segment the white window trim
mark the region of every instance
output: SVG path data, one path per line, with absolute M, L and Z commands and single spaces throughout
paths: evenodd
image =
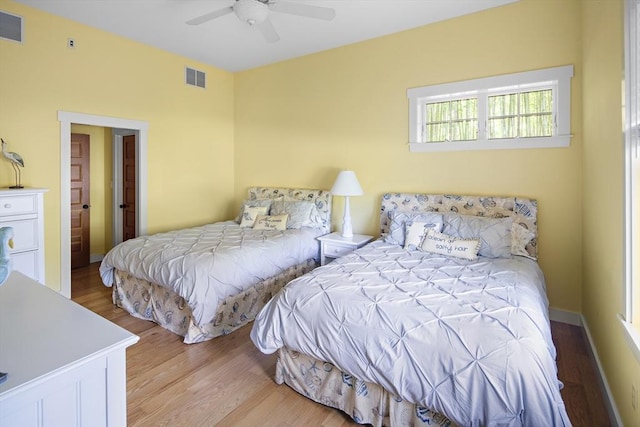
M 568 147 L 572 136 L 570 132 L 570 100 L 571 96 L 570 81 L 574 74 L 572 65 L 558 67 L 449 83 L 408 89 L 407 94 L 409 101 L 409 147 L 411 152 L 430 152 L 472 150 Z M 510 87 L 517 88 L 543 82 L 553 82 L 557 87 L 557 92 L 555 109 L 557 113 L 557 124 L 556 135 L 549 137 L 502 139 L 481 139 L 470 141 L 424 142 L 422 139 L 420 111 L 425 99 L 441 96 L 457 96 L 462 97 L 475 94 L 493 92 L 494 89 Z M 480 129 L 478 133 L 479 137 L 485 134 L 483 121 L 486 117 L 478 117 Z M 479 115 L 484 114 L 484 107 L 478 106 Z
M 634 246 L 633 237 L 640 222 L 637 218 L 640 213 L 634 211 L 634 205 L 633 201 L 640 197 L 640 189 L 635 187 L 640 159 L 640 96 L 638 96 L 638 76 L 640 72 L 638 68 L 638 49 L 640 45 L 637 34 L 640 23 L 636 18 L 640 4 L 640 0 L 626 0 L 625 5 L 625 150 L 625 235 L 624 241 L 625 265 L 624 278 L 625 282 L 624 295 L 624 314 L 618 316 L 631 349 L 638 361 L 640 361 L 640 327 L 634 321 L 634 303 L 635 293 L 640 291 L 636 283 L 638 271 L 634 271 Z

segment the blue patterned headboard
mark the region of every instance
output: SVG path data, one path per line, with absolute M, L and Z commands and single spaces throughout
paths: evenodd
M 323 223 L 322 229 L 328 234 L 331 230 L 331 195 L 328 190 L 310 189 L 299 189 L 271 187 L 250 187 L 248 191 L 248 199 L 252 200 L 259 199 L 272 199 L 284 196 L 294 199 L 313 202 L 318 210 Z
M 514 221 L 530 231 L 534 234 L 534 238 L 526 245 L 525 249 L 532 257 L 537 258 L 537 201 L 533 199 L 514 197 L 486 196 L 450 195 L 400 193 L 387 193 L 382 196 L 380 220 L 380 229 L 382 237 L 389 231 L 390 213 L 395 210 L 407 211 L 412 212 L 416 211 L 451 212 L 468 215 L 491 217 L 496 218 L 513 217 Z

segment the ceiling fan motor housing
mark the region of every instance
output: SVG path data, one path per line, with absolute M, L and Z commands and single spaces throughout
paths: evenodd
M 266 20 L 269 13 L 269 9 L 266 3 L 264 3 L 258 0 L 238 0 L 233 4 L 233 9 L 238 18 L 244 22 L 246 22 L 250 25 L 259 24 Z

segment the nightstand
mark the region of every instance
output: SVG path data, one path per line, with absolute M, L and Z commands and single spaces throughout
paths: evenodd
M 317 238 L 320 242 L 321 258 L 321 265 L 324 265 L 336 258 L 346 255 L 356 249 L 360 248 L 373 240 L 373 236 L 355 234 L 350 238 L 346 238 L 342 237 L 340 232 L 335 232 L 321 236 Z

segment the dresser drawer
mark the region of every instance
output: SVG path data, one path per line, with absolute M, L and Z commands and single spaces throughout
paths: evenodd
M 12 227 L 14 234 L 13 240 L 14 246 L 12 252 L 15 252 L 34 249 L 38 249 L 38 224 L 37 219 L 28 219 L 20 220 L 2 221 L 0 218 L 0 227 Z
M 37 251 L 29 251 L 25 252 L 17 253 L 11 255 L 11 259 L 13 270 L 18 271 L 28 276 L 37 281 L 41 281 L 40 272 L 38 266 Z
M 37 200 L 36 195 L 18 195 L 14 196 L 0 197 L 0 216 L 8 216 L 24 214 L 35 213 L 37 212 Z
M 341 246 L 334 243 L 325 244 L 325 255 L 329 257 L 336 258 L 341 257 L 353 251 L 355 249 L 351 246 Z

